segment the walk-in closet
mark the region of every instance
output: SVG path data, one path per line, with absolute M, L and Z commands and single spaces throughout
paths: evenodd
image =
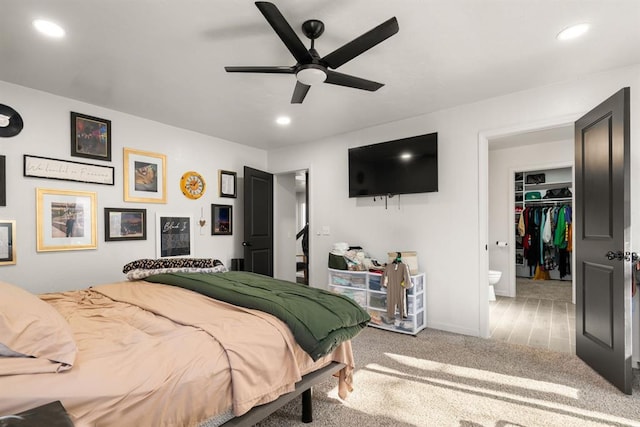
M 515 204 L 514 215 L 514 228 L 516 247 L 515 253 L 516 277 L 537 280 L 558 280 L 571 282 L 573 270 L 572 259 L 573 185 L 572 167 L 515 172 L 514 177 Z

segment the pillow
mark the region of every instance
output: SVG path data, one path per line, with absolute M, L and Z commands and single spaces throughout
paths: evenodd
M 77 349 L 70 326 L 58 311 L 35 295 L 19 287 L 0 281 L 0 356 L 27 357 L 46 359 L 63 365 L 59 369 L 69 369 L 73 364 L 75 360 Z
M 151 269 L 174 268 L 212 268 L 222 266 L 224 267 L 222 262 L 216 259 L 210 258 L 161 258 L 157 259 L 141 259 L 130 262 L 123 267 L 123 273 L 126 274 L 130 271 L 136 269 Z
M 222 265 L 211 268 L 191 268 L 191 267 L 147 269 L 140 268 L 129 270 L 126 274 L 128 280 L 140 280 L 153 275 L 169 273 L 214 273 L 225 272 L 228 270 Z

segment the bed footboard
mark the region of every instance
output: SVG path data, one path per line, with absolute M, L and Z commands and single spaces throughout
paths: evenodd
M 315 385 L 322 382 L 344 368 L 347 365 L 337 362 L 333 362 L 328 365 L 318 370 L 311 372 L 303 377 L 296 385 L 295 389 L 291 392 L 281 396 L 276 400 L 266 404 L 257 406 L 240 417 L 236 417 L 221 425 L 221 427 L 229 427 L 233 426 L 242 427 L 249 427 L 254 425 L 273 413 L 292 400 L 302 394 L 302 422 L 309 423 L 313 421 L 313 416 L 311 392 L 311 388 Z

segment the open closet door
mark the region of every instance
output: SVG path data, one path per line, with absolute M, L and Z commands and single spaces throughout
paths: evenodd
M 576 287 L 576 354 L 590 366 L 626 394 L 632 394 L 631 280 L 630 213 L 630 88 L 624 88 L 578 120 L 575 125 L 575 221 Z
M 273 277 L 273 175 L 268 173 L 245 166 L 244 171 L 244 270 L 266 275 Z

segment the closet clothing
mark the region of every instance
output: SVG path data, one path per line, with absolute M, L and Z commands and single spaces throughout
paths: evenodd
M 402 318 L 407 318 L 406 290 L 412 287 L 410 271 L 408 265 L 401 262 L 396 263 L 387 264 L 381 279 L 383 284 L 387 289 L 387 315 L 389 319 L 394 318 L 397 310 Z
M 527 207 L 522 211 L 518 225 L 518 233 L 523 236 L 523 254 L 530 269 L 530 273 L 533 277 L 533 271 L 538 268 L 548 271 L 558 268 L 562 279 L 570 273 L 570 253 L 572 249 L 572 209 L 570 205 L 565 204 L 560 206 L 535 206 Z M 521 230 L 524 229 L 524 236 Z

